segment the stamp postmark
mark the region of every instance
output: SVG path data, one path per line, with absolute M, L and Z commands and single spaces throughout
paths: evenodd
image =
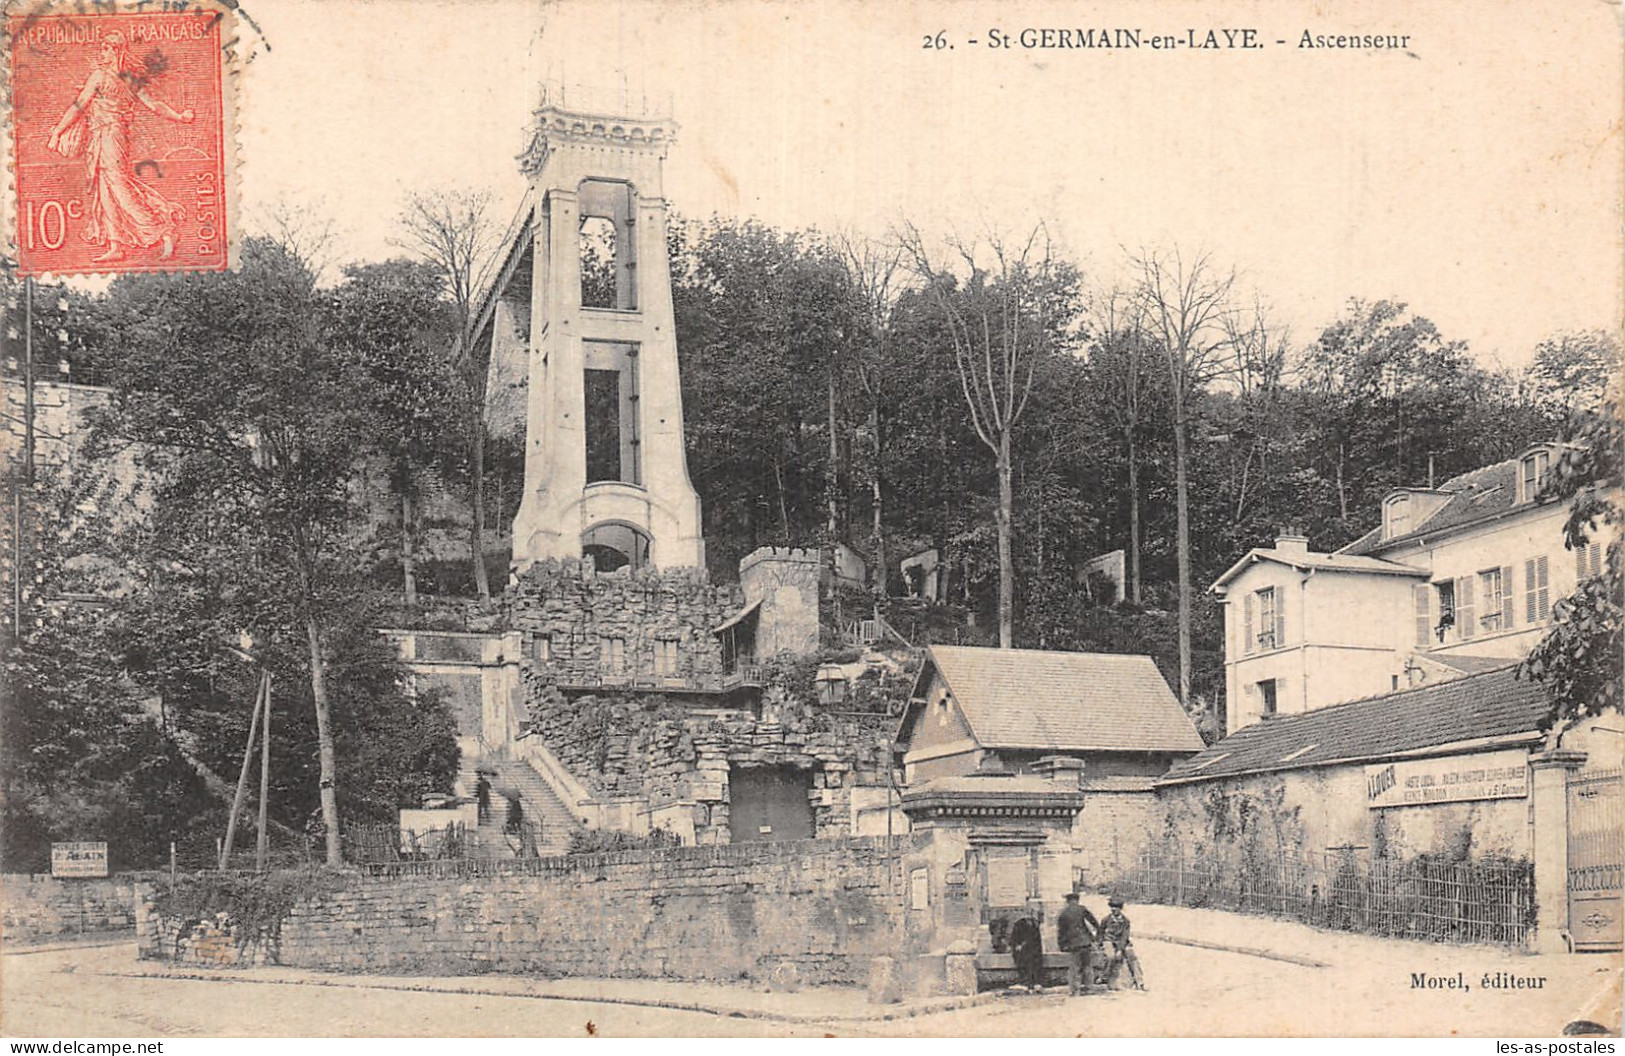
M 223 11 L 193 6 L 185 10 L 13 11 L 6 19 L 16 199 L 14 243 L 20 272 L 25 275 L 224 270 L 230 265 L 236 230 L 231 208 L 232 128 L 229 57 L 230 25 Z

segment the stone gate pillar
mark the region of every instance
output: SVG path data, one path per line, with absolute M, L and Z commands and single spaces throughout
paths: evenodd
M 1556 749 L 1531 756 L 1533 776 L 1533 850 L 1536 910 L 1535 949 L 1542 953 L 1561 953 L 1569 950 L 1568 785 L 1569 777 L 1585 763 L 1586 753 L 1570 749 Z

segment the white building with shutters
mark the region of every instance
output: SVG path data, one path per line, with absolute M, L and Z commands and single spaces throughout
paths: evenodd
M 1580 580 L 1600 573 L 1603 547 L 1597 542 L 1580 551 L 1567 550 L 1562 535 L 1568 504 L 1539 498 L 1540 486 L 1558 454 L 1557 445 L 1540 445 L 1515 458 L 1454 478 L 1435 488 L 1396 489 L 1384 499 L 1382 525 L 1332 554 L 1309 551 L 1305 537 L 1283 534 L 1272 548 L 1253 549 L 1212 584 L 1225 610 L 1228 733 L 1275 714 L 1296 714 L 1338 703 L 1502 667 L 1522 659 L 1546 632 L 1553 602 L 1569 594 Z

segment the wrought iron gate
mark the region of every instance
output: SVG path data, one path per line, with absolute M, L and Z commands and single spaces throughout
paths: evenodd
M 1614 769 L 1572 775 L 1568 784 L 1568 873 L 1569 931 L 1576 950 L 1619 951 L 1622 946 L 1621 896 L 1625 863 L 1625 771 Z

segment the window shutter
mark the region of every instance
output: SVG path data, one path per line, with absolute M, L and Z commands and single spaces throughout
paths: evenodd
M 1415 622 L 1415 645 L 1419 648 L 1427 647 L 1430 643 L 1430 638 L 1432 629 L 1431 602 L 1432 588 L 1426 584 L 1413 586 Z
M 1287 591 L 1278 587 L 1275 592 L 1275 648 L 1283 648 L 1286 643 L 1285 599 Z
M 1244 596 L 1243 647 L 1244 654 L 1250 655 L 1256 651 L 1256 640 L 1253 632 L 1254 620 L 1254 595 L 1250 592 Z
M 1538 580 L 1538 618 L 1542 620 L 1547 619 L 1550 613 L 1549 580 L 1549 557 L 1543 554 L 1536 561 Z
M 1590 544 L 1576 549 L 1576 586 L 1601 574 L 1601 544 Z
M 1473 576 L 1469 575 L 1456 579 L 1456 628 L 1459 641 L 1472 637 L 1475 631 L 1475 613 Z
M 1509 566 L 1502 566 L 1500 574 L 1501 630 L 1512 630 L 1514 618 L 1513 595 L 1513 568 Z
M 1525 562 L 1525 622 L 1531 625 L 1535 624 L 1541 617 L 1537 604 L 1537 572 L 1536 559 L 1531 558 Z

